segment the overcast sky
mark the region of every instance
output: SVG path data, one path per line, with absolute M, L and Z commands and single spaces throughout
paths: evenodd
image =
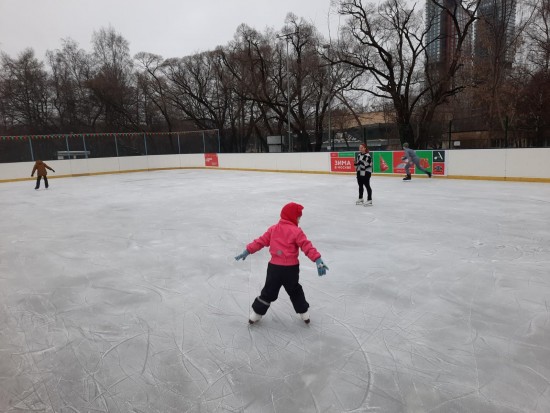
M 61 48 L 63 38 L 73 38 L 85 51 L 91 51 L 91 40 L 94 31 L 111 26 L 130 43 L 130 52 L 132 56 L 142 51 L 158 54 L 164 57 L 181 57 L 198 51 L 211 50 L 218 45 L 224 45 L 231 41 L 238 25 L 244 23 L 262 32 L 267 26 L 278 30 L 283 27 L 287 13 L 291 12 L 314 24 L 322 34 L 336 38 L 339 20 L 335 9 L 330 0 L 0 0 L 0 50 L 14 58 L 27 47 L 32 47 L 38 58 L 44 58 L 46 50 L 53 50 Z

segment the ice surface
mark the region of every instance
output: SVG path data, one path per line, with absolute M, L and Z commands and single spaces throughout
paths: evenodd
M 550 184 L 412 178 L 409 184 L 396 177 L 373 177 L 374 207 L 356 206 L 357 190 L 354 176 L 291 174 L 208 170 L 178 170 L 49 180 L 50 190 L 33 191 L 34 181 L 0 183 L 0 412 L 409 412 L 550 412 Z M 284 289 L 263 320 L 250 327 L 247 322 L 250 305 L 262 287 L 269 254 L 263 250 L 237 263 L 233 257 L 278 219 L 281 207 L 291 200 L 305 205 L 301 226 L 330 268 L 325 277 L 318 277 L 313 264 L 301 254 L 301 281 L 310 304 L 311 324 L 307 326 L 294 312 Z

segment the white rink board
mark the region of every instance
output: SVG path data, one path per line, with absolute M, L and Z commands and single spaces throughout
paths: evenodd
M 156 155 L 147 157 L 148 165 L 148 169 L 160 169 L 177 168 L 181 168 L 181 157 L 178 155 Z
M 534 149 L 503 149 L 457 150 L 445 151 L 445 160 L 446 176 L 464 178 L 512 179 L 527 180 L 533 179 L 550 180 L 550 148 L 538 148 Z M 181 155 L 163 155 L 110 158 L 96 158 L 47 161 L 56 171 L 56 176 L 79 175 L 176 168 L 205 168 L 205 154 L 183 154 Z M 250 170 L 330 173 L 330 153 L 271 153 L 217 154 L 220 168 Z M 19 179 L 28 179 L 33 166 L 30 162 L 0 164 L 0 181 L 7 181 Z
M 125 170 L 129 171 L 134 170 L 148 170 L 148 161 L 147 156 L 127 156 L 125 157 L 119 157 L 120 171 L 125 171 Z
M 550 177 L 550 148 L 538 148 L 535 153 L 533 149 L 521 149 L 507 150 L 506 177 L 521 177 L 544 178 Z
M 119 158 L 89 158 L 88 163 L 89 173 L 102 173 L 111 170 L 116 171 L 120 170 Z
M 446 167 L 448 176 L 468 176 L 491 177 L 504 177 L 506 169 L 506 150 L 502 149 L 498 150 L 489 150 L 481 149 L 479 150 L 456 150 L 446 151 Z

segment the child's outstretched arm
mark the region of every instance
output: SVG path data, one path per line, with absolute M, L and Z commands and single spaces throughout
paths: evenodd
M 317 266 L 318 275 L 321 276 L 325 275 L 327 270 L 329 269 L 320 257 L 315 262 Z
M 245 260 L 248 255 L 253 254 L 263 248 L 270 245 L 271 233 L 272 228 L 270 227 L 262 236 L 256 239 L 248 245 L 243 252 L 235 257 L 236 260 Z
M 237 261 L 242 259 L 244 261 L 249 254 L 250 254 L 246 248 L 242 253 L 236 256 L 235 255 L 235 260 L 237 260 Z
M 300 231 L 297 238 L 297 243 L 300 248 L 308 258 L 315 262 L 317 267 L 318 275 L 321 276 L 325 275 L 328 268 L 321 258 L 321 255 L 309 240 L 303 231 Z

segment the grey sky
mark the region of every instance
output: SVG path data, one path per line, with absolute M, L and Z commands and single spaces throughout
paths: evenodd
M 218 45 L 224 45 L 232 39 L 237 27 L 243 23 L 262 31 L 268 26 L 280 30 L 289 11 L 313 23 L 324 36 L 336 36 L 339 18 L 329 0 L 131 0 L 0 0 L 0 50 L 14 57 L 28 47 L 33 47 L 38 58 L 43 58 L 46 51 L 61 48 L 63 38 L 72 38 L 85 50 L 90 51 L 93 32 L 110 25 L 130 43 L 130 51 L 132 55 L 142 51 L 158 54 L 164 57 L 180 57 L 199 51 L 214 49 Z

